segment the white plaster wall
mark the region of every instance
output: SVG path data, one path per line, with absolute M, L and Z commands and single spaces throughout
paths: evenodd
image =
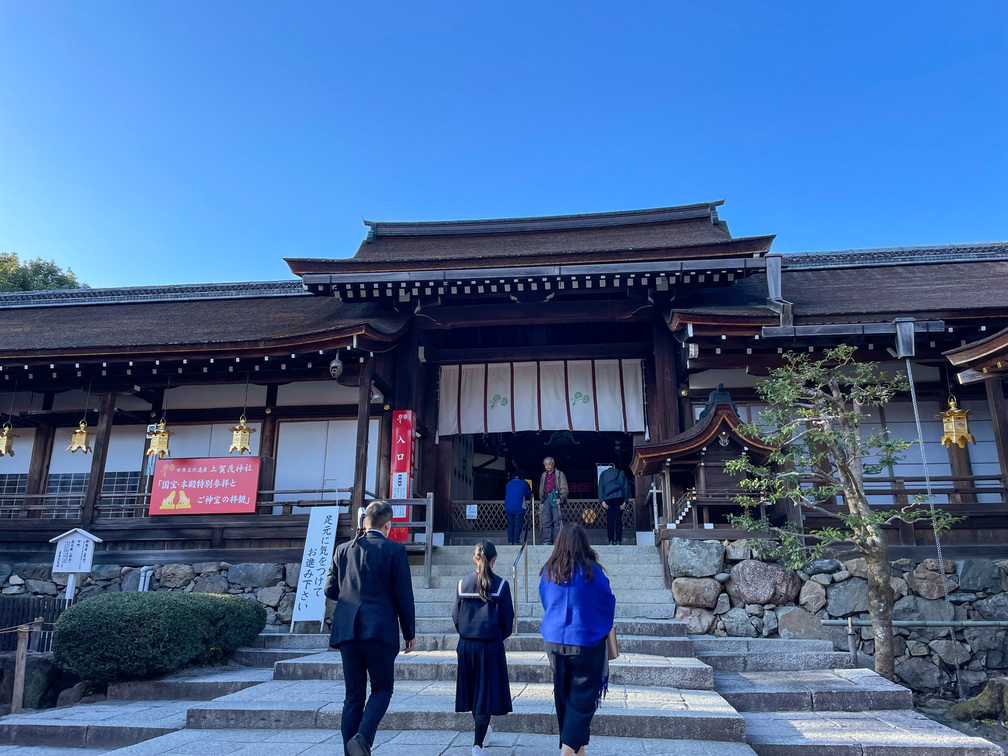
M 169 412 L 173 409 L 197 409 L 245 406 L 246 387 L 244 383 L 236 384 L 201 386 L 182 386 L 170 389 L 167 393 L 165 404 Z M 266 387 L 252 383 L 248 387 L 248 397 L 247 406 L 265 406 Z
M 963 401 L 960 406 L 964 409 L 972 410 L 972 414 L 968 417 L 969 428 L 977 443 L 967 445 L 974 475 L 1001 475 L 994 437 L 994 432 L 987 400 L 976 401 Z M 978 496 L 978 503 L 998 503 L 1002 500 L 1000 494 L 982 494 Z M 998 482 L 991 481 L 980 485 L 996 487 Z
M 351 405 L 356 406 L 358 398 L 358 389 L 354 387 L 346 387 L 334 380 L 300 382 L 282 385 L 278 387 L 277 406 L 341 405 Z
M 90 473 L 92 457 L 91 453 L 85 454 L 80 451 L 70 452 L 66 450 L 70 443 L 72 431 L 78 428 L 76 426 L 56 429 L 49 469 L 49 474 L 76 473 Z M 94 432 L 94 425 L 90 424 L 90 432 Z M 93 448 L 94 437 L 92 436 L 91 443 Z
M 144 465 L 143 458 L 146 430 L 144 426 L 113 426 L 110 437 L 108 454 L 106 462 L 106 472 L 120 472 L 141 471 Z

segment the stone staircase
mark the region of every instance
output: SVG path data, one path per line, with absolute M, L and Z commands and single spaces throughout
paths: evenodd
M 683 756 L 1002 756 L 1000 748 L 941 726 L 913 711 L 911 692 L 864 669 L 851 669 L 849 658 L 822 641 L 688 636 L 684 624 L 672 619 L 675 605 L 664 584 L 658 551 L 652 547 L 597 547 L 617 598 L 617 626 L 622 654 L 612 662 L 609 694 L 593 720 L 591 753 L 643 753 Z M 344 690 L 339 653 L 329 652 L 324 635 L 264 635 L 238 658 L 254 668 L 219 681 L 214 700 L 174 702 L 185 706 L 153 711 L 148 703 L 111 702 L 88 722 L 85 707 L 0 719 L 0 743 L 40 742 L 60 732 L 60 712 L 79 711 L 63 742 L 96 747 L 117 745 L 110 724 L 123 721 L 122 745 L 159 734 L 158 738 L 121 751 L 123 756 L 166 752 L 176 747 L 217 752 L 216 737 L 260 743 L 285 731 L 304 742 L 337 743 Z M 464 733 L 472 732 L 471 714 L 454 712 L 457 637 L 450 616 L 456 582 L 472 568 L 470 546 L 440 548 L 435 552 L 431 588 L 423 588 L 422 566 L 413 567 L 418 636 L 417 651 L 397 657 L 395 695 L 381 729 L 391 732 L 376 753 L 448 753 L 468 753 Z M 518 634 L 506 641 L 515 712 L 494 720 L 495 737 L 489 755 L 556 753 L 556 728 L 550 671 L 539 634 L 538 572 L 550 549 L 542 546 L 529 549 L 529 589 L 526 601 L 523 564 L 518 580 Z M 166 681 L 165 688 L 206 700 L 212 690 L 195 675 Z M 501 546 L 495 571 L 511 580 L 511 564 L 518 549 Z M 141 696 L 145 683 L 113 690 L 122 697 Z M 147 706 L 141 717 L 130 717 L 129 706 Z M 403 738 L 424 746 L 393 748 Z

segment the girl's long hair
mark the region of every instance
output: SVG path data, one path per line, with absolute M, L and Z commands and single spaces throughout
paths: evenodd
M 477 543 L 474 550 L 474 556 L 477 561 L 477 578 L 476 585 L 480 598 L 485 602 L 489 600 L 493 590 L 493 574 L 490 563 L 498 554 L 493 543 L 488 540 L 482 540 Z
M 591 583 L 594 578 L 594 568 L 602 569 L 597 553 L 590 546 L 586 532 L 580 524 L 573 522 L 563 524 L 556 539 L 553 551 L 541 570 L 541 575 L 557 585 L 572 581 L 576 566 L 584 570 L 586 580 Z

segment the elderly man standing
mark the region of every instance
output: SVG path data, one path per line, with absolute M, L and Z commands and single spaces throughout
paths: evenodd
M 569 494 L 569 487 L 566 477 L 563 472 L 556 469 L 554 458 L 547 456 L 543 462 L 545 468 L 540 480 L 539 493 L 542 504 L 541 516 L 544 544 L 552 545 L 560 527 L 561 515 L 560 507 L 566 502 Z

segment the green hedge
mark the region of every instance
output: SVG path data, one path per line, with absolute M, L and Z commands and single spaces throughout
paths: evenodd
M 97 683 L 156 678 L 187 666 L 220 663 L 227 660 L 239 647 L 250 644 L 266 625 L 266 610 L 257 601 L 229 595 L 156 592 L 152 593 L 108 593 L 86 600 L 67 609 L 55 623 L 52 652 L 57 664 L 81 678 Z

